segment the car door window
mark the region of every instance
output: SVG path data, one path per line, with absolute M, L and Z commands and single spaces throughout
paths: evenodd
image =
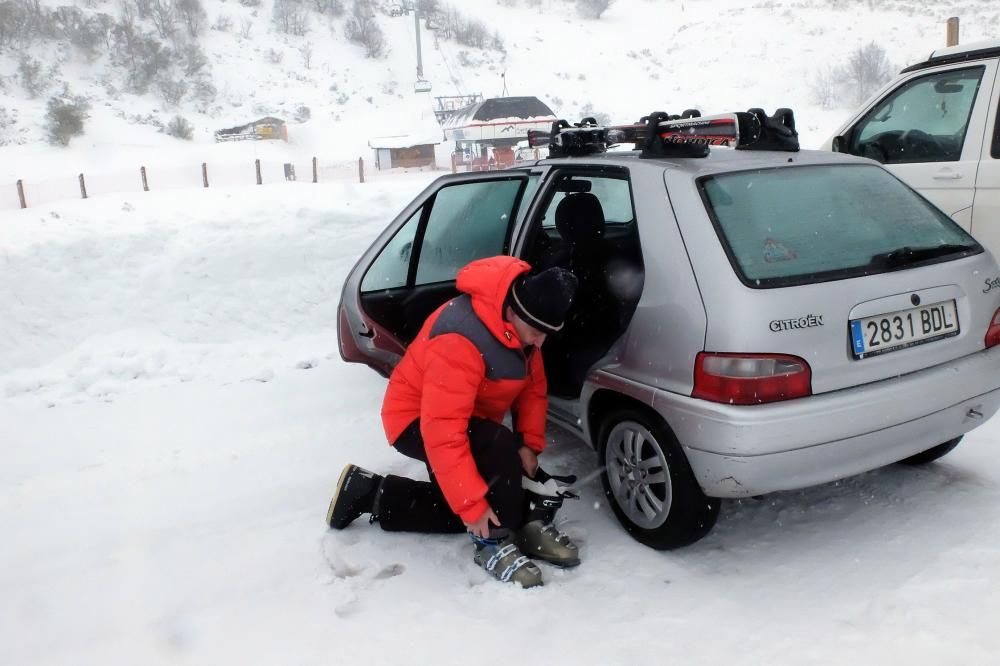
M 885 163 L 947 162 L 960 160 L 972 110 L 985 69 L 981 66 L 939 72 L 910 80 L 885 98 L 856 125 L 851 137 L 849 152 Z
M 566 178 L 566 185 L 554 193 L 547 207 L 542 222 L 543 228 L 555 228 L 555 211 L 562 200 L 577 189 L 582 189 L 595 195 L 601 203 L 606 222 L 610 224 L 622 224 L 632 221 L 634 217 L 629 181 L 628 179 L 579 175 Z M 583 188 L 578 188 L 570 183 L 586 184 Z
M 476 259 L 501 254 L 505 251 L 511 223 L 516 216 L 518 205 L 529 198 L 525 193 L 537 188 L 538 176 L 532 175 L 527 178 L 519 177 L 445 185 L 423 206 L 410 216 L 375 259 L 362 280 L 361 293 L 423 285 L 454 280 L 458 269 Z
M 362 281 L 361 289 L 362 293 L 380 290 L 399 288 L 406 285 L 411 261 L 414 242 L 424 208 L 420 208 L 411 216 L 396 235 L 392 238 L 372 264 Z
M 415 284 L 420 285 L 455 279 L 457 271 L 472 260 L 503 253 L 510 221 L 515 213 L 514 207 L 525 181 L 519 180 L 473 183 L 444 187 L 435 197 L 421 245 Z

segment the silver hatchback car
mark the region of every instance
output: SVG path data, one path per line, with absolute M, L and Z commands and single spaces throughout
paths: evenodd
M 337 329 L 342 357 L 389 374 L 429 313 L 456 294 L 455 272 L 473 259 L 504 253 L 522 257 L 538 270 L 558 264 L 576 272 L 581 287 L 565 328 L 542 347 L 550 388 L 550 418 L 588 441 L 598 452 L 605 490 L 619 522 L 640 542 L 661 550 L 689 544 L 710 531 L 723 500 L 821 484 L 897 462 L 926 463 L 952 450 L 965 433 L 992 417 L 1000 404 L 1000 272 L 991 253 L 940 211 L 874 161 L 830 152 L 799 151 L 789 111 L 784 141 L 766 141 L 776 124 L 762 114 L 752 133 L 740 115 L 736 138 L 729 142 L 703 129 L 700 142 L 681 141 L 648 120 L 640 151 L 605 152 L 613 136 L 602 128 L 553 128 L 550 159 L 500 172 L 451 175 L 439 178 L 401 212 L 357 263 L 344 284 Z

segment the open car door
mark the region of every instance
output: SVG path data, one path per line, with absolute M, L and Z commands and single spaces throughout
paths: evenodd
M 509 253 L 512 234 L 538 185 L 539 171 L 512 170 L 508 171 L 445 176 L 436 181 L 403 210 L 359 260 L 345 281 L 338 313 L 338 335 L 341 354 L 345 361 L 365 363 L 385 376 L 390 373 L 429 315 L 439 306 L 456 295 L 455 278 L 459 269 L 475 259 Z

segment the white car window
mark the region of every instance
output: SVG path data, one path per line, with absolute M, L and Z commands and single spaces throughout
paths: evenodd
M 849 152 L 885 163 L 943 162 L 960 160 L 971 113 L 985 68 L 977 66 L 939 72 L 910 80 L 885 98 L 858 123 L 851 134 Z

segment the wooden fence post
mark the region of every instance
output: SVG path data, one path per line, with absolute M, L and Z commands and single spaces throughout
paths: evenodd
M 147 176 L 146 167 L 142 166 L 140 169 L 141 181 L 142 181 L 143 191 L 149 191 Z
M 358 167 L 359 169 L 359 183 L 365 183 L 364 166 L 364 161 L 362 157 L 359 157 Z
M 946 46 L 956 46 L 959 42 L 959 17 L 952 17 L 947 20 Z
M 453 174 L 457 173 L 457 162 L 455 153 L 453 152 L 451 155 L 451 170 Z
M 88 199 L 85 182 L 84 174 L 80 173 L 79 176 L 79 182 L 81 194 L 83 199 Z
M 262 184 L 260 160 L 256 159 L 255 161 L 256 179 L 258 185 Z
M 203 184 L 205 188 L 209 187 L 208 173 L 207 168 L 207 163 L 202 163 L 202 168 Z
M 21 209 L 26 209 L 27 207 L 26 200 L 23 187 L 23 181 L 19 179 L 16 184 Z
M 313 178 L 312 182 L 317 184 L 318 180 L 318 162 L 316 157 L 312 157 L 312 168 Z

